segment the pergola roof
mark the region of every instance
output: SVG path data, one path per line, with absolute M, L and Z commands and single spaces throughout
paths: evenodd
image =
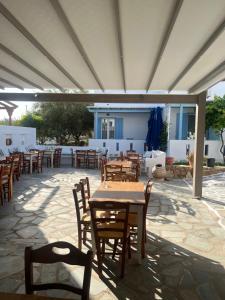
M 117 91 L 132 90 L 152 92 L 152 90 L 179 91 L 194 93 L 199 93 L 221 80 L 225 78 L 225 54 L 224 50 L 225 40 L 225 0 L 189 0 L 185 1 L 177 0 L 79 0 L 0 0 L 0 88 L 10 87 L 44 89 L 75 89 L 79 91 L 90 90 L 102 91 L 113 90 Z

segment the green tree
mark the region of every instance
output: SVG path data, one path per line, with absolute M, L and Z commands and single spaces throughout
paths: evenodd
M 41 115 L 35 113 L 31 113 L 29 112 L 21 117 L 21 118 L 17 123 L 18 126 L 31 127 L 36 128 L 37 132 L 37 138 L 40 144 L 44 144 L 48 138 L 48 129 L 44 126 L 46 125 Z
M 224 162 L 225 164 L 224 149 L 224 142 L 225 122 L 225 95 L 222 97 L 215 96 L 214 100 L 210 102 L 207 103 L 206 108 L 206 127 L 207 129 L 212 128 L 220 137 L 221 142 L 220 153 L 222 154 Z
M 40 103 L 35 106 L 35 111 L 42 116 L 44 122 L 48 128 L 48 134 L 50 138 L 55 138 L 58 144 L 65 145 L 72 142 L 79 145 L 81 136 L 85 135 L 89 135 L 93 127 L 93 115 L 88 110 L 86 104 L 76 103 Z

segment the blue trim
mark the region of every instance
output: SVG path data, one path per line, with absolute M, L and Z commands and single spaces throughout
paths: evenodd
M 102 138 L 101 135 L 101 124 L 102 118 L 98 118 L 97 127 L 97 139 L 101 139 Z
M 94 126 L 95 132 L 94 135 L 96 139 L 98 135 L 98 112 L 95 112 L 95 117 Z
M 182 138 L 182 134 L 183 120 L 183 105 L 180 105 L 179 120 L 179 124 L 178 139 L 181 140 Z
M 179 113 L 177 113 L 176 116 L 176 140 L 180 139 L 179 138 Z
M 123 118 L 115 118 L 115 139 L 123 139 Z
M 183 117 L 182 132 L 182 139 L 185 140 L 187 139 L 188 133 L 188 117 L 189 113 L 183 113 Z

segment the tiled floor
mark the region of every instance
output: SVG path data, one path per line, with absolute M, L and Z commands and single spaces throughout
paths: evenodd
M 225 202 L 224 175 L 215 175 L 204 179 L 204 201 L 192 199 L 189 183 L 182 180 L 161 181 L 155 182 L 147 215 L 147 255 L 142 264 L 138 265 L 133 254 L 132 259 L 127 262 L 125 279 L 121 280 L 117 277 L 118 270 L 118 263 L 106 258 L 102 279 L 93 270 L 91 289 L 91 299 L 174 299 L 193 300 L 200 299 L 209 300 L 225 299 L 225 232 L 223 228 L 225 215 Z M 0 291 L 24 293 L 24 246 L 29 245 L 36 247 L 53 241 L 62 240 L 77 244 L 77 231 L 74 205 L 71 190 L 74 183 L 78 182 L 81 177 L 89 176 L 92 192 L 96 189 L 100 182 L 99 172 L 94 170 L 61 169 L 45 169 L 43 174 L 22 176 L 21 180 L 15 184 L 14 199 L 7 207 L 0 207 Z M 82 278 L 82 273 L 78 267 L 72 269 L 60 263 L 60 265 L 42 266 L 35 267 L 34 278 L 39 282 L 40 278 L 50 281 L 58 280 L 80 285 Z M 74 295 L 56 291 L 52 291 L 47 294 L 62 297 L 69 297 L 74 299 Z

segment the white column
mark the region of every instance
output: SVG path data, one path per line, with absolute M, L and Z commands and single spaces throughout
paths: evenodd
M 204 146 L 205 124 L 205 116 L 206 96 L 206 92 L 204 92 L 198 95 L 198 102 L 196 105 L 195 127 L 195 142 L 194 159 L 193 180 L 193 197 L 196 198 L 201 198 L 202 196 L 202 185 L 203 163 L 203 156 Z

